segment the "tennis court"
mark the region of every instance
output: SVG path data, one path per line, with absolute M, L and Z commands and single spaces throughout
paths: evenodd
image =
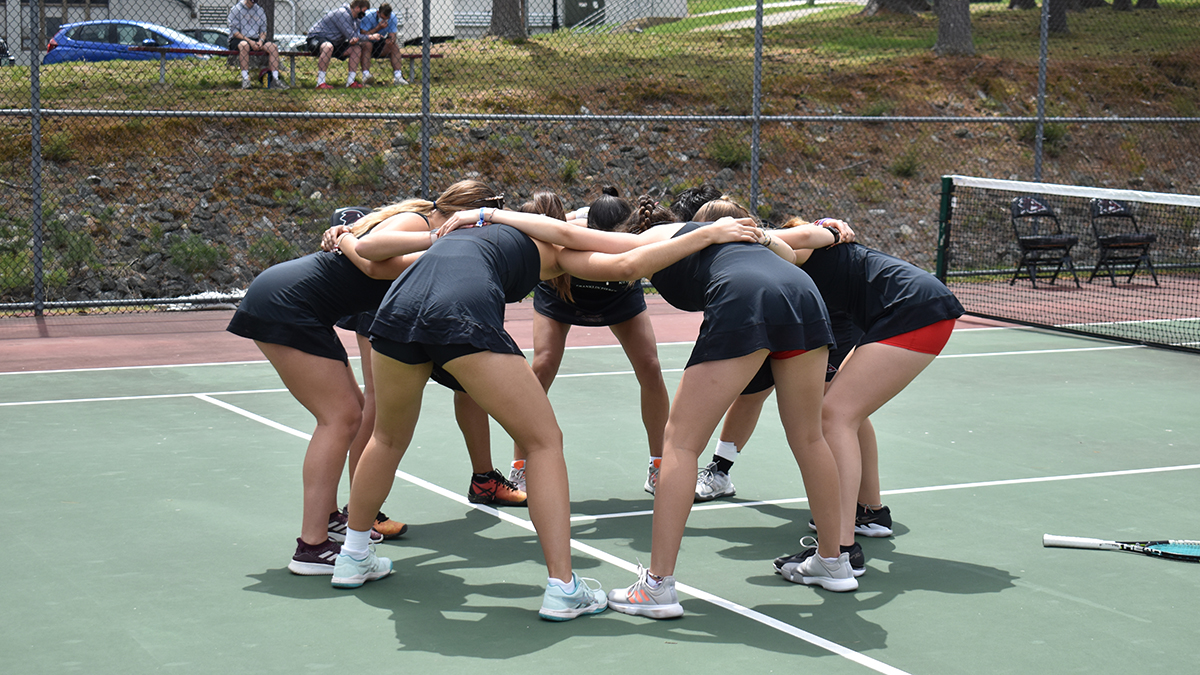
M 301 463 L 312 420 L 261 358 L 237 349 L 170 366 L 172 352 L 150 335 L 90 334 L 81 345 L 96 356 L 108 340 L 156 365 L 86 368 L 67 357 L 24 372 L 0 372 L 0 507 L 5 541 L 16 544 L 3 563 L 0 646 L 8 673 L 281 673 L 390 671 L 472 673 L 500 667 L 530 672 L 906 673 L 1191 672 L 1200 628 L 1193 609 L 1200 592 L 1200 566 L 1120 553 L 1041 548 L 1042 533 L 1121 539 L 1200 538 L 1194 503 L 1200 481 L 1200 360 L 1194 355 L 1022 328 L 959 326 L 941 358 L 873 418 L 879 437 L 883 486 L 898 526 L 892 539 L 861 539 L 869 568 L 857 593 L 838 594 L 788 583 L 772 573 L 772 558 L 796 551 L 810 514 L 772 402 L 732 473 L 738 495 L 693 509 L 677 573 L 686 614 L 681 620 L 657 622 L 610 612 L 557 625 L 536 618 L 546 574 L 525 510 L 474 507 L 465 498 L 470 469 L 446 389 L 430 384 L 416 436 L 384 511 L 411 526 L 405 538 L 378 547 L 396 562 L 394 575 L 354 591 L 334 591 L 326 578 L 296 577 L 285 570 L 299 528 Z M 646 460 L 636 381 L 621 351 L 597 334 L 576 336 L 550 393 L 565 436 L 573 505 L 576 570 L 610 588 L 629 584 L 638 559 L 649 564 L 651 497 L 642 491 Z M 0 341 L 0 370 L 11 370 L 40 343 L 50 359 L 60 343 L 35 336 Z M 660 328 L 660 354 L 670 389 L 676 384 L 691 344 Z M 494 429 L 494 462 L 507 467 L 511 445 Z M 226 340 L 199 331 L 191 340 Z

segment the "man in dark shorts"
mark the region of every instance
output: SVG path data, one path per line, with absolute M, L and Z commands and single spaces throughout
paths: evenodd
M 370 46 L 363 38 L 359 25 L 370 6 L 369 0 L 351 0 L 350 3 L 330 12 L 312 26 L 307 34 L 307 44 L 310 51 L 318 54 L 317 89 L 329 89 L 334 88 L 325 81 L 327 68 L 332 58 L 347 60 L 348 70 L 347 88 L 361 88 L 365 86 L 362 82 L 355 82 L 355 74 L 358 69 L 364 50 L 369 50 Z
M 250 51 L 263 51 L 267 53 L 271 77 L 267 84 L 270 89 L 287 89 L 286 85 L 279 81 L 279 58 L 277 45 L 267 40 L 267 18 L 264 10 L 257 4 L 256 0 L 238 0 L 230 9 L 228 17 L 229 40 L 228 45 L 229 49 L 238 52 L 242 81 L 241 88 L 250 89 L 249 65 Z

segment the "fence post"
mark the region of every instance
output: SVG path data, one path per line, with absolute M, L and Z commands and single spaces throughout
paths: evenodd
M 760 139 L 761 129 L 762 61 L 763 39 L 763 0 L 756 0 L 754 62 L 753 71 L 752 116 L 750 183 L 750 209 L 753 214 L 757 214 L 759 195 Z
M 428 199 L 430 195 L 430 145 L 432 121 L 430 117 L 430 57 L 431 35 L 431 0 L 423 0 L 422 7 L 423 12 L 422 27 L 422 67 L 421 126 L 420 134 L 421 144 L 421 182 L 420 189 L 422 198 Z
M 44 238 L 42 206 L 42 174 L 43 170 L 40 120 L 40 76 L 41 0 L 31 0 L 30 5 L 31 36 L 30 41 L 30 97 L 31 119 L 31 191 L 32 205 L 31 222 L 33 238 L 33 289 L 34 315 L 40 318 L 43 314 L 45 303 L 44 268 Z
M 1048 48 L 1049 22 L 1049 0 L 1042 0 L 1042 10 L 1040 26 L 1040 44 L 1037 107 L 1037 118 L 1035 130 L 1034 182 L 1040 182 L 1042 178 L 1043 148 L 1043 137 L 1045 122 L 1045 108 Z
M 952 176 L 942 176 L 941 183 L 941 193 L 935 276 L 945 284 L 948 265 L 948 250 L 951 228 L 951 223 L 954 185 Z

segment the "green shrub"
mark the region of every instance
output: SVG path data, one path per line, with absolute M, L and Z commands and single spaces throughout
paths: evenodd
M 881 181 L 870 178 L 862 177 L 850 184 L 850 188 L 860 200 L 870 203 L 881 203 L 884 199 L 885 186 Z
M 254 261 L 265 267 L 277 264 L 298 257 L 300 253 L 299 249 L 293 244 L 275 235 L 264 235 L 253 241 L 248 250 L 248 256 Z
M 580 164 L 578 160 L 574 159 L 569 159 L 564 162 L 560 170 L 560 176 L 564 184 L 572 184 L 578 177 L 580 169 Z
M 220 248 L 208 242 L 201 236 L 197 234 L 192 234 L 169 245 L 167 252 L 171 262 L 185 272 L 190 274 L 211 272 L 219 267 L 225 259 L 225 254 Z
M 751 146 L 742 136 L 728 133 L 719 133 L 709 142 L 705 149 L 707 156 L 721 166 L 731 168 L 738 168 L 750 161 L 751 157 Z
M 44 159 L 56 162 L 66 162 L 73 158 L 74 152 L 72 137 L 66 133 L 57 133 L 49 136 L 43 139 L 42 150 L 42 155 Z
M 889 172 L 896 177 L 909 178 L 916 176 L 919 171 L 920 163 L 920 159 L 914 147 L 910 149 L 895 159 L 888 168 Z

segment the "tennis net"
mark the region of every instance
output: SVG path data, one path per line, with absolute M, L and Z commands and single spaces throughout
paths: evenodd
M 936 272 L 972 315 L 1135 343 L 1200 352 L 1200 196 L 1183 195 L 953 176 L 943 176 Z

